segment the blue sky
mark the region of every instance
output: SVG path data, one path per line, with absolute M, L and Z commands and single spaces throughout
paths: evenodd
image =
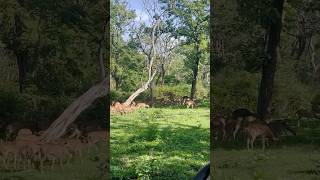
M 129 8 L 135 10 L 135 11 L 137 15 L 137 16 L 136 20 L 140 20 L 141 19 L 143 21 L 147 21 L 149 18 L 144 9 L 145 9 L 144 7 L 143 0 L 126 0 L 128 3 Z M 147 0 L 147 2 L 156 2 L 156 0 Z

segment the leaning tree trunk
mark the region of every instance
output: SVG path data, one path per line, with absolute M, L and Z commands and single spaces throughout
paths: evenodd
M 77 99 L 70 105 L 65 110 L 50 126 L 45 132 L 42 137 L 41 139 L 46 142 L 50 142 L 51 141 L 59 138 L 64 135 L 66 130 L 69 125 L 75 121 L 77 117 L 93 103 L 97 98 L 101 97 L 106 96 L 108 91 L 109 79 L 107 78 L 100 83 L 92 87 L 86 92 Z
M 260 119 L 264 120 L 267 114 L 270 113 L 268 110 L 271 104 L 273 89 L 274 79 L 276 70 L 276 66 L 278 57 L 278 46 L 280 41 L 280 37 L 282 24 L 282 16 L 284 0 L 273 0 L 273 6 L 278 12 L 278 17 L 275 17 L 270 23 L 269 29 L 267 33 L 268 33 L 268 39 L 266 43 L 266 57 L 263 63 L 262 76 L 259 91 L 258 103 L 257 112 Z
M 136 97 L 140 95 L 140 94 L 148 89 L 156 74 L 157 74 L 158 69 L 158 67 L 149 79 L 142 87 L 137 90 L 123 103 L 125 106 L 129 106 Z
M 196 42 L 196 50 L 195 63 L 193 69 L 193 78 L 192 82 L 191 91 L 190 97 L 192 100 L 195 99 L 196 89 L 198 74 L 198 69 L 200 58 L 200 54 L 199 43 L 201 42 Z

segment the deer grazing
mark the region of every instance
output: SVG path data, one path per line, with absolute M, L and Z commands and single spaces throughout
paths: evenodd
M 72 157 L 79 156 L 82 163 L 82 148 L 88 147 L 88 143 L 82 141 L 83 137 L 82 132 L 79 139 L 78 136 L 68 136 L 63 139 L 58 139 L 49 143 L 42 142 L 40 138 L 40 133 L 33 134 L 31 130 L 26 128 L 18 130 L 16 137 L 13 141 L 3 142 L 0 143 L 0 163 L 6 168 L 14 169 L 18 169 L 22 167 L 23 169 L 30 168 L 39 168 L 42 173 L 43 167 L 46 163 L 51 164 L 52 168 L 53 168 L 55 164 L 60 164 L 61 168 L 64 163 L 70 161 Z M 95 143 L 104 137 L 106 139 L 106 133 L 95 132 L 97 133 L 87 133 L 94 144 Z M 74 128 L 71 132 L 73 131 L 72 135 L 76 132 L 78 133 L 79 128 Z
M 244 126 L 247 122 L 251 122 L 255 120 L 256 119 L 256 115 L 249 110 L 244 108 L 240 108 L 232 112 L 232 121 L 235 121 L 235 126 L 233 130 L 233 136 L 234 140 L 236 139 L 236 135 L 240 128 Z
M 247 134 L 247 148 L 249 151 L 250 147 L 253 149 L 254 143 L 257 138 L 260 137 L 262 138 L 262 149 L 265 150 L 265 145 L 267 138 L 271 138 L 272 140 L 276 141 L 277 139 L 272 131 L 268 126 L 267 124 L 257 119 L 256 120 L 249 122 L 245 128 L 244 129 Z
M 149 108 L 150 106 L 148 104 L 144 103 L 137 103 L 133 102 L 129 105 L 128 106 L 123 104 L 119 102 L 114 102 L 116 103 L 112 103 L 114 104 L 110 106 L 110 112 L 113 113 L 120 113 L 121 115 L 132 112 L 137 109 L 144 108 Z
M 196 105 L 196 104 L 194 100 L 186 100 L 185 103 L 187 107 L 188 108 L 189 108 L 193 109 Z

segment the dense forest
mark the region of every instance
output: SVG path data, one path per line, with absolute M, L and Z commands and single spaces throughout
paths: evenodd
M 80 0 L 65 1 L 61 0 L 54 1 L 24 0 L 0 0 L 0 7 L 0 140 L 1 152 L 0 179 L 10 179 L 14 178 L 29 179 L 43 179 L 49 177 L 53 179 L 93 179 L 106 178 L 107 168 L 107 155 L 108 147 L 105 142 L 108 138 L 106 117 L 108 101 L 106 99 L 108 83 L 109 42 L 109 29 L 110 23 L 109 2 L 97 0 L 90 1 Z M 94 147 L 100 141 L 104 142 L 103 146 Z M 53 168 L 60 161 L 60 168 Z M 96 150 L 89 152 L 88 148 L 92 148 Z M 80 153 L 86 147 L 86 153 Z M 51 171 L 47 170 L 50 163 Z
M 235 0 L 211 1 L 211 56 L 210 60 L 211 70 L 211 142 L 211 173 L 212 179 L 260 179 L 319 179 L 319 165 L 320 95 L 320 3 L 316 0 L 259 0 L 255 1 Z
M 239 0 L 237 1 L 220 1 L 213 4 L 214 10 L 213 14 L 212 41 L 213 51 L 211 63 L 213 71 L 211 72 L 212 78 L 211 82 L 213 94 L 215 99 L 215 112 L 221 112 L 225 114 L 239 107 L 246 107 L 255 112 L 258 108 L 258 101 L 259 89 L 263 83 L 261 80 L 263 67 L 267 64 L 266 58 L 267 54 L 266 52 L 269 33 L 272 22 L 278 15 L 272 5 L 272 1 L 263 1 L 247 2 Z M 319 32 L 320 26 L 319 5 L 319 1 L 286 1 L 283 8 L 281 34 L 279 45 L 277 49 L 277 61 L 273 62 L 275 71 L 272 94 L 272 99 L 269 108 L 273 116 L 280 117 L 295 117 L 295 113 L 300 109 L 304 109 L 313 112 L 319 113 L 319 106 L 320 96 L 319 92 L 320 78 L 320 40 Z
M 100 43 L 106 38 L 106 32 L 105 28 L 109 20 L 106 15 L 108 10 L 104 8 L 106 2 L 102 1 L 20 1 L 9 0 L 11 1 L 1 1 L 0 6 L 0 38 L 1 67 L 0 84 L 0 104 L 1 108 L 0 113 L 1 123 L 7 124 L 8 122 L 21 121 L 36 121 L 40 122 L 45 126 L 57 118 L 60 113 L 77 97 L 86 91 L 93 85 L 101 81 L 101 76 L 105 76 L 106 64 L 100 61 L 100 51 L 106 50 L 107 47 L 105 43 Z M 98 100 L 81 118 L 83 120 L 96 120 L 102 122 L 105 116 L 104 106 L 102 100 Z M 104 53 L 102 57 L 107 57 Z
M 110 171 L 111 179 L 193 179 L 201 167 L 209 161 L 209 125 L 210 70 L 209 61 L 209 2 L 205 0 L 192 1 L 188 0 L 113 0 L 111 6 L 111 27 L 110 31 L 111 43 L 111 52 L 110 83 L 111 93 L 110 116 L 111 142 L 110 140 L 111 154 Z
M 150 83 L 147 87 L 148 91 L 144 91 L 141 95 L 136 98 L 141 101 L 147 101 L 153 104 L 153 102 L 164 98 L 175 99 L 185 96 L 201 99 L 208 99 L 210 78 L 209 57 L 209 32 L 208 28 L 209 18 L 209 9 L 208 2 L 204 1 L 200 1 L 197 3 L 192 3 L 185 1 L 176 1 L 177 8 L 173 8 L 173 3 L 170 1 L 163 1 L 155 2 L 159 7 L 154 7 L 146 1 L 146 14 L 150 18 L 147 20 L 140 20 L 135 11 L 130 9 L 125 1 L 114 1 L 111 10 L 111 75 L 111 88 L 112 92 L 111 96 L 114 101 L 124 101 L 140 87 Z

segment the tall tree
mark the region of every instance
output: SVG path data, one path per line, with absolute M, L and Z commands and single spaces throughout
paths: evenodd
M 167 61 L 169 57 L 164 54 L 171 51 L 178 43 L 176 39 L 171 38 L 171 34 L 166 32 L 167 25 L 163 22 L 165 22 L 164 17 L 166 10 L 160 9 L 159 4 L 153 4 L 149 2 L 149 5 L 145 0 L 145 5 L 150 21 L 149 25 L 144 22 L 143 23 L 139 23 L 136 29 L 135 36 L 136 43 L 144 56 L 146 60 L 147 76 L 148 77 L 146 82 L 132 94 L 129 97 L 124 103 L 124 105 L 130 105 L 133 100 L 140 94 L 150 88 L 151 100 L 153 95 L 153 81 L 156 75 L 160 70 L 163 64 Z M 163 52 L 164 48 L 168 48 L 167 52 Z M 164 47 L 163 45 L 164 41 L 166 45 L 171 45 Z
M 128 8 L 127 2 L 123 1 L 116 0 L 111 2 L 112 3 L 111 8 L 111 41 L 112 47 L 111 51 L 112 51 L 111 55 L 112 63 L 111 75 L 114 80 L 115 84 L 115 90 L 119 90 L 123 78 L 122 75 L 121 62 L 120 62 L 122 57 L 123 59 L 123 54 L 126 54 L 126 50 L 130 47 L 125 47 L 127 46 L 125 41 L 123 37 L 126 33 L 127 35 L 131 32 L 128 29 L 132 24 L 133 21 L 136 16 L 134 12 Z
M 273 0 L 272 7 L 274 14 L 275 14 L 272 19 L 270 19 L 269 25 L 267 30 L 266 51 L 266 56 L 263 63 L 262 70 L 262 76 L 260 84 L 258 100 L 257 111 L 259 117 L 264 120 L 269 113 L 270 113 L 273 90 L 275 75 L 279 53 L 279 45 L 282 26 L 282 17 L 284 4 L 284 0 Z
M 165 8 L 169 10 L 171 17 L 167 22 L 171 27 L 172 32 L 177 36 L 183 37 L 186 39 L 185 42 L 186 45 L 193 45 L 193 51 L 188 58 L 191 62 L 191 68 L 193 73 L 191 90 L 190 94 L 190 98 L 193 99 L 195 98 L 199 67 L 200 61 L 202 59 L 202 55 L 208 51 L 207 48 L 204 48 L 200 45 L 204 42 L 208 42 L 209 26 L 209 16 L 210 18 L 209 9 L 209 2 L 206 0 L 193 1 L 185 0 L 179 0 L 173 1 L 167 0 L 163 0 L 159 2 L 161 2 L 165 5 L 164 9 Z

